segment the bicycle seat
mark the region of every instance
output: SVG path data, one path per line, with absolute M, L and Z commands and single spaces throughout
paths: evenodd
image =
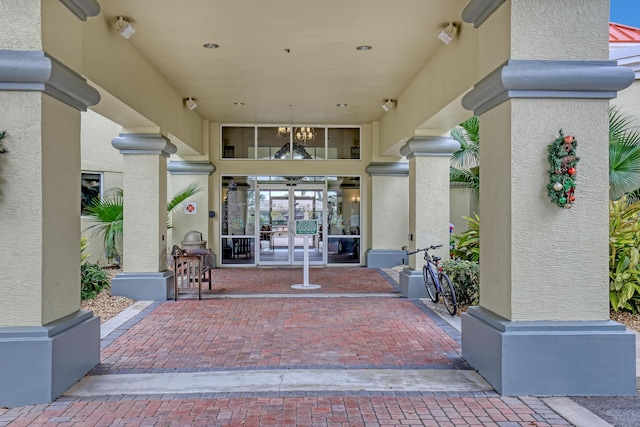
M 441 257 L 433 256 L 432 258 L 434 262 L 440 261 L 441 259 Z

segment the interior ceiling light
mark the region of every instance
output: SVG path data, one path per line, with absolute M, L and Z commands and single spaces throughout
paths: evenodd
M 362 46 L 358 46 L 357 45 L 356 50 L 364 51 L 367 51 L 372 49 L 372 46 L 366 45 L 360 45 Z
M 214 43 L 207 43 L 203 44 L 203 47 L 209 49 L 214 49 L 219 48 L 219 45 Z
M 198 106 L 194 99 L 190 97 L 184 100 L 185 104 L 190 110 L 194 110 Z
M 291 127 L 281 126 L 278 129 L 278 131 L 277 136 L 280 137 L 284 138 L 288 138 L 291 131 Z
M 396 107 L 398 101 L 390 99 L 386 99 L 382 105 L 382 108 L 387 112 Z
M 336 104 L 338 107 L 347 107 L 347 104 L 345 103 L 340 103 Z
M 295 139 L 301 142 L 305 145 L 307 141 L 312 141 L 316 138 L 317 133 L 314 128 L 310 127 L 298 127 L 295 131 Z
M 234 105 L 238 106 L 242 106 L 245 105 L 244 102 L 234 102 Z
M 447 26 L 439 33 L 438 37 L 443 43 L 447 44 L 451 42 L 455 37 L 457 32 L 457 26 L 453 23 L 451 22 L 447 24 Z
M 115 26 L 119 34 L 126 39 L 128 39 L 137 31 L 133 27 L 128 21 L 128 20 L 121 16 L 119 16 L 114 26 Z

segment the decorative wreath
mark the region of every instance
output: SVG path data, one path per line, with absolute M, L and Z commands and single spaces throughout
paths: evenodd
M 551 202 L 562 208 L 570 209 L 576 200 L 575 191 L 577 171 L 576 167 L 579 159 L 576 155 L 577 141 L 574 137 L 570 135 L 564 136 L 560 129 L 558 138 L 553 141 L 548 147 L 548 158 L 550 166 L 549 173 L 549 182 L 547 186 L 548 192 Z

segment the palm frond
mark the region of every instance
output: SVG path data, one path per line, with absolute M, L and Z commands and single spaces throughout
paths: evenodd
M 171 213 L 181 205 L 184 201 L 203 190 L 197 183 L 192 183 L 178 192 L 169 202 L 167 206 L 167 212 Z
M 462 169 L 463 168 L 469 169 L 479 165 L 479 122 L 478 118 L 474 116 L 450 130 L 450 136 L 460 144 L 460 149 L 453 154 L 451 160 L 451 166 Z
M 468 186 L 477 196 L 479 193 L 479 176 L 466 169 L 459 169 L 454 167 L 450 167 L 450 182 L 455 183 L 462 184 Z

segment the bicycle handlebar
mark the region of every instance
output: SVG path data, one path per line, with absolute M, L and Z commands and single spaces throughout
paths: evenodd
M 421 249 L 418 249 L 412 252 L 408 252 L 405 248 L 407 255 L 412 255 L 417 253 L 420 252 L 436 249 L 440 248 L 444 245 L 440 244 L 442 245 L 437 245 L 435 246 L 433 245 L 429 247 Z

